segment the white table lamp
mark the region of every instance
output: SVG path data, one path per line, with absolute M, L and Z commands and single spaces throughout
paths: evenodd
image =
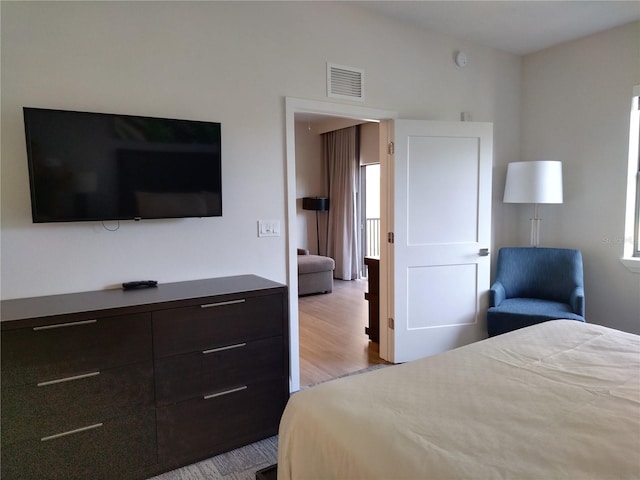
M 540 219 L 538 215 L 538 204 L 562 204 L 563 200 L 562 162 L 558 161 L 545 161 L 514 162 L 508 164 L 503 203 L 528 203 L 533 204 L 533 216 L 530 220 L 531 224 L 531 234 L 530 241 L 531 245 L 537 247 L 539 243 L 540 233 Z

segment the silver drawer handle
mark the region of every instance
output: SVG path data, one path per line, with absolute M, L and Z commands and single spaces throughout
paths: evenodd
M 98 428 L 103 426 L 103 422 L 87 426 L 53 435 L 41 438 L 41 441 L 48 441 L 52 440 L 69 435 L 81 432 Z
M 243 386 L 241 387 L 240 387 L 221 392 L 204 396 L 203 399 L 206 400 L 218 397 L 237 392 L 242 391 L 248 388 L 247 386 Z
M 33 327 L 34 331 L 46 330 L 58 328 L 70 327 L 97 323 L 96 319 L 84 321 L 75 322 L 58 324 L 43 326 Z
M 221 347 L 202 351 L 203 354 L 208 354 L 227 350 L 244 347 L 248 344 L 245 343 L 240 343 L 242 344 L 238 344 Z
M 236 300 L 221 302 L 213 303 L 200 305 L 201 308 L 208 308 L 222 306 L 227 305 L 244 303 L 247 300 L 243 299 L 238 299 L 240 300 Z
M 101 373 L 98 371 L 85 374 L 67 377 L 48 381 L 38 383 L 36 386 L 41 387 L 61 383 L 71 381 L 87 378 L 99 375 Z

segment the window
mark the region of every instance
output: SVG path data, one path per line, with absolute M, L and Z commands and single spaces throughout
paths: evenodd
M 627 186 L 627 201 L 625 223 L 624 251 L 622 261 L 630 270 L 640 273 L 640 85 L 634 86 L 630 122 L 629 149 L 628 181 Z
M 635 214 L 635 221 L 634 244 L 634 248 L 633 257 L 640 257 L 640 166 L 635 174 L 636 178 L 636 191 Z M 640 131 L 638 131 L 636 138 L 636 145 L 640 144 L 639 140 L 640 138 Z M 637 161 L 640 165 L 640 156 Z M 636 147 L 638 151 L 640 148 Z M 638 111 L 640 112 L 640 108 Z

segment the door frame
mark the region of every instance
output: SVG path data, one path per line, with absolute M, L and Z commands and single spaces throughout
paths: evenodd
M 297 253 L 297 236 L 296 223 L 297 219 L 296 184 L 295 130 L 295 114 L 300 113 L 311 113 L 379 122 L 398 118 L 398 112 L 346 104 L 342 104 L 291 97 L 285 97 L 285 123 L 286 161 L 286 218 L 287 282 L 289 289 L 289 338 L 290 392 L 300 390 L 299 326 L 298 302 Z M 386 149 L 379 154 L 386 158 Z

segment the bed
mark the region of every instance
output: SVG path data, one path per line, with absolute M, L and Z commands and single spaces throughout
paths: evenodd
M 640 479 L 640 336 L 595 325 L 568 320 L 556 320 L 521 329 L 427 358 L 335 380 L 295 393 L 289 400 L 280 424 L 278 456 L 278 480 L 330 479 L 553 479 Z

